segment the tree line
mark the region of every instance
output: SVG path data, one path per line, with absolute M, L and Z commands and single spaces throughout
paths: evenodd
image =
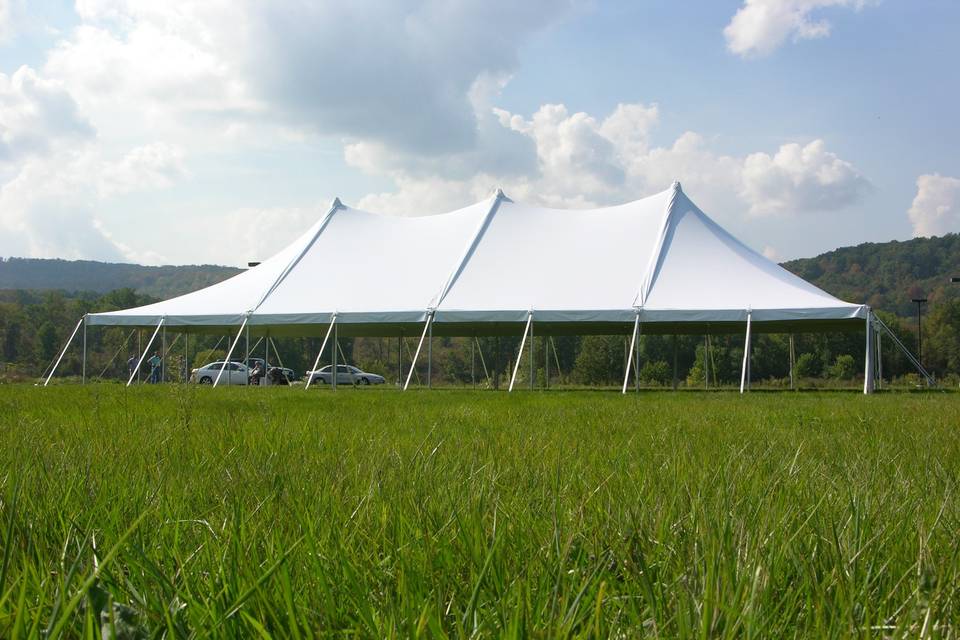
M 127 287 L 103 294 L 93 293 L 68 294 L 61 291 L 0 291 L 0 381 L 39 379 L 46 372 L 80 317 L 87 313 L 133 307 L 156 301 Z M 709 335 L 646 335 L 639 338 L 639 355 L 633 373 L 647 386 L 713 387 L 739 384 L 744 338 L 743 334 Z M 533 377 L 536 385 L 619 385 L 623 379 L 629 336 L 536 336 L 533 341 Z M 434 337 L 431 373 L 433 384 L 505 387 L 515 366 L 521 335 L 493 337 Z M 863 379 L 864 331 L 793 335 L 796 357 L 795 374 L 804 384 L 850 386 Z M 923 323 L 923 360 L 930 373 L 953 384 L 960 378 L 960 299 L 950 298 L 931 305 Z M 145 348 L 151 332 L 120 327 L 90 327 L 87 332 L 87 376 L 92 379 L 123 380 L 127 374 L 127 359 Z M 403 338 L 340 338 L 338 359 L 398 382 L 407 373 L 419 335 Z M 171 330 L 165 335 L 164 372 L 167 380 L 181 380 L 193 367 L 225 357 L 227 345 L 233 336 L 195 335 L 183 341 Z M 751 379 L 783 387 L 789 380 L 789 335 L 757 334 L 752 344 Z M 322 341 L 321 337 L 275 339 L 270 346 L 254 340 L 254 355 L 294 369 L 299 376 L 312 365 Z M 884 340 L 882 354 L 884 379 L 917 382 L 913 367 L 889 340 Z M 918 347 L 915 319 L 881 311 L 877 313 L 914 354 Z M 81 374 L 80 341 L 66 355 L 57 375 L 73 376 Z M 532 373 L 527 349 L 517 375 L 520 385 L 528 386 Z M 426 356 L 422 353 L 412 382 L 426 384 Z M 232 358 L 242 360 L 247 346 L 242 340 Z M 330 364 L 329 347 L 320 364 Z M 159 340 L 150 351 L 162 349 Z

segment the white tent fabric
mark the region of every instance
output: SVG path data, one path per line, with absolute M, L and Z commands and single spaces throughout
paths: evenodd
M 246 317 L 250 328 L 304 328 L 329 323 L 336 314 L 337 324 L 367 327 L 369 331 L 424 321 L 431 314 L 437 327 L 524 322 L 532 312 L 536 322 L 585 327 L 607 323 L 632 323 L 638 315 L 644 323 L 684 324 L 743 323 L 749 313 L 754 323 L 848 322 L 867 318 L 867 307 L 841 301 L 801 279 L 742 244 L 697 208 L 676 183 L 664 192 L 620 206 L 587 210 L 554 210 L 515 203 L 498 191 L 491 199 L 447 214 L 404 217 L 375 214 L 348 208 L 336 200 L 326 215 L 294 243 L 262 264 L 221 283 L 184 296 L 138 308 L 89 315 L 90 325 L 154 326 L 162 319 L 169 328 L 238 326 Z

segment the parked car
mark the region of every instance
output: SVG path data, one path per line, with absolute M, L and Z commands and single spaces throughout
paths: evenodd
M 280 369 L 288 381 L 288 382 L 292 382 L 296 379 L 294 371 L 292 369 L 284 367 L 277 367 L 268 363 L 264 366 L 264 360 L 261 358 L 256 358 L 250 357 L 247 362 L 247 365 L 251 372 L 259 363 L 264 371 L 268 371 L 275 368 Z
M 244 364 L 238 362 L 229 362 L 223 372 L 219 384 L 244 385 L 248 384 L 249 370 Z M 216 380 L 224 361 L 218 361 L 193 369 L 191 375 L 191 381 L 201 384 L 213 384 Z
M 360 385 L 385 384 L 385 378 L 379 375 L 363 371 L 356 367 L 349 365 L 337 365 L 337 384 L 356 384 Z M 328 365 L 318 370 L 307 372 L 305 375 L 310 377 L 313 383 L 328 384 L 332 384 L 332 365 Z

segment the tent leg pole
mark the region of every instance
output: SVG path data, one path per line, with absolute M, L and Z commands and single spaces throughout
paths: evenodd
M 626 394 L 632 363 L 633 365 L 633 358 L 639 327 L 639 322 L 640 318 L 639 313 L 636 315 L 628 351 L 628 355 L 625 370 L 624 378 L 621 393 Z
M 882 390 L 883 379 L 881 339 L 881 334 L 879 331 L 875 331 L 876 337 L 877 368 L 877 387 Z
M 138 336 L 137 345 L 137 353 L 138 361 L 142 356 L 143 352 L 142 347 L 142 330 L 137 328 L 137 338 Z M 136 371 L 136 375 L 138 384 L 140 384 L 141 380 L 139 369 L 139 366 Z
M 501 353 L 501 345 L 500 336 L 498 335 L 495 340 L 495 350 L 494 375 L 493 379 L 494 385 L 494 390 L 499 390 L 500 369 Z
M 530 345 L 529 349 L 530 369 L 530 389 L 532 392 L 535 388 L 535 360 L 534 356 L 535 354 L 534 349 L 535 345 L 534 328 L 531 320 L 530 327 Z
M 332 358 L 331 381 L 331 389 L 335 392 L 337 388 L 338 370 L 338 328 L 335 322 L 333 328 L 334 331 L 333 335 Z
M 164 356 L 161 358 L 160 369 L 160 382 L 165 384 L 166 363 L 166 359 L 167 355 L 166 350 L 166 327 L 164 326 L 161 331 L 161 354 Z
M 189 334 L 185 332 L 184 335 L 184 372 L 182 380 L 185 383 L 189 382 L 190 373 L 189 362 L 189 351 L 188 346 Z
M 86 315 L 84 315 L 83 322 L 83 344 L 82 367 L 82 384 L 85 384 L 86 380 L 87 347 L 87 328 Z
M 417 348 L 411 362 L 411 367 L 403 387 L 403 391 L 407 390 L 414 372 L 417 361 L 427 335 L 431 322 L 432 324 L 433 314 L 429 313 Z
M 795 390 L 795 345 L 794 334 L 789 334 L 789 373 L 790 389 Z
M 334 315 L 323 341 L 314 363 L 312 371 L 316 371 L 318 367 L 323 352 L 333 329 L 336 316 Z M 314 375 L 310 375 L 305 385 L 305 390 L 309 388 L 312 383 Z
M 401 330 L 398 339 L 398 368 L 397 381 L 397 385 L 399 388 L 403 381 L 402 374 L 402 349 L 403 333 Z
M 146 348 L 141 353 L 134 372 L 130 376 L 127 382 L 126 386 L 129 387 L 135 377 L 139 378 L 139 372 L 146 354 L 164 324 L 165 318 L 161 318 L 149 341 L 148 342 Z
M 427 388 L 432 390 L 432 323 L 428 323 L 428 333 L 427 354 L 428 358 L 427 379 Z
M 866 322 L 865 357 L 864 370 L 864 385 L 863 394 L 872 394 L 874 390 L 874 358 L 873 349 L 874 345 L 872 321 L 871 320 L 871 312 L 868 307 Z
M 514 365 L 513 371 L 507 393 L 512 392 L 514 386 L 526 340 L 529 331 L 532 323 L 532 311 L 528 316 L 528 317 L 518 353 L 517 359 Z
M 223 371 L 225 370 L 236 347 L 247 326 L 247 323 L 249 316 L 245 316 L 240 328 L 234 340 L 230 344 L 227 354 L 215 380 L 213 385 L 214 389 L 218 384 L 222 376 Z
M 751 345 L 751 325 L 752 313 L 748 311 L 747 318 L 744 351 L 741 374 L 740 393 L 743 394 L 748 387 L 750 355 Z
M 48 375 L 43 386 L 47 386 L 51 378 L 52 378 L 62 359 L 81 326 L 85 321 L 85 318 L 81 318 L 78 322 L 64 347 Z
M 473 340 L 471 342 L 471 386 L 474 390 L 476 387 L 475 371 L 476 355 L 476 348 L 475 335 Z
M 245 366 L 249 369 L 250 353 L 249 331 L 249 327 L 247 327 L 244 333 L 245 337 L 245 355 L 244 362 Z M 245 386 L 249 386 L 249 371 L 248 369 L 247 376 L 245 382 Z

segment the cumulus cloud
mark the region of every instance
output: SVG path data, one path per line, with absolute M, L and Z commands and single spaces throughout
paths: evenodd
M 854 166 L 828 150 L 821 139 L 804 144 L 786 143 L 771 154 L 761 152 L 739 157 L 718 153 L 702 135 L 688 130 L 667 146 L 651 145 L 650 138 L 660 116 L 657 105 L 620 104 L 604 119 L 583 112 L 571 113 L 563 104 L 544 105 L 529 118 L 494 108 L 501 127 L 529 139 L 531 159 L 514 165 L 535 164 L 537 170 L 524 173 L 497 172 L 495 167 L 479 166 L 465 179 L 444 170 L 441 162 L 433 173 L 424 170 L 404 171 L 403 164 L 368 147 L 348 146 L 346 159 L 349 164 L 393 178 L 397 190 L 368 196 L 359 203 L 363 208 L 396 213 L 420 213 L 452 209 L 487 196 L 498 184 L 517 200 L 558 207 L 585 207 L 619 203 L 661 191 L 678 178 L 705 207 L 757 216 L 802 214 L 807 212 L 839 210 L 859 200 L 872 186 Z
M 870 184 L 852 164 L 827 151 L 823 140 L 815 140 L 804 146 L 795 143 L 785 144 L 772 156 L 765 153 L 753 153 L 744 160 L 742 194 L 745 200 L 750 203 L 750 214 L 760 215 L 797 210 L 830 210 L 842 208 L 857 201 L 871 188 Z
M 13 34 L 13 21 L 11 0 L 0 0 L 0 45 L 10 40 Z
M 908 212 L 909 218 L 912 224 L 914 236 L 935 236 L 960 232 L 960 179 L 936 174 L 927 174 L 917 177 L 917 193 Z
M 738 10 L 724 30 L 724 34 L 730 51 L 741 56 L 766 55 L 778 48 L 790 37 L 795 41 L 827 37 L 831 31 L 831 23 L 825 19 L 813 16 L 819 10 L 832 7 L 842 7 L 860 10 L 873 0 L 744 0 L 743 6 Z
M 80 114 L 76 102 L 60 83 L 39 76 L 33 68 L 22 66 L 10 76 L 0 73 L 0 162 L 13 163 L 27 156 L 50 153 L 54 146 L 64 141 L 76 142 L 94 137 L 95 132 L 87 119 Z
M 186 175 L 183 150 L 176 146 L 164 143 L 153 143 L 132 149 L 119 162 L 105 162 L 99 174 L 100 180 L 99 194 L 105 197 L 145 189 L 157 189 L 169 187 Z

